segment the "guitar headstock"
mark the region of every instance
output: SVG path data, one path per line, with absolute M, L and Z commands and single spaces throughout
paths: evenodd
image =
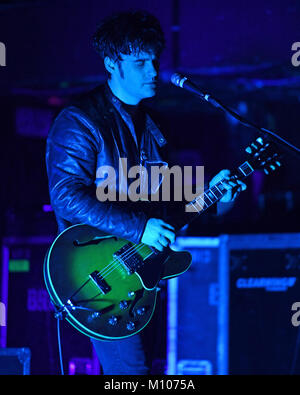
M 264 142 L 262 138 L 259 137 L 245 149 L 245 150 L 249 156 L 248 160 L 254 169 L 259 169 L 264 170 L 265 174 L 268 174 L 274 171 L 281 166 L 278 153 L 276 153 L 273 145 L 269 142 Z

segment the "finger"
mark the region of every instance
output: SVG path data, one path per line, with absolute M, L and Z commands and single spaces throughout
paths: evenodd
M 228 184 L 228 185 L 230 188 L 234 188 L 237 187 L 237 183 L 233 180 L 229 179 Z
M 167 238 L 171 244 L 174 243 L 175 239 L 175 236 L 174 232 L 170 231 L 166 229 L 162 229 L 164 230 L 161 233 L 161 235 Z
M 247 185 L 241 181 L 237 180 L 238 185 L 239 183 L 239 189 L 240 187 L 242 192 L 243 191 L 247 189 Z
M 226 179 L 226 183 L 231 187 L 236 188 L 240 188 L 238 189 L 245 190 L 246 188 L 246 184 L 245 184 L 236 177 L 230 177 Z
M 213 177 L 209 183 L 210 187 L 214 185 L 225 178 L 229 178 L 230 174 L 230 170 L 226 169 L 220 171 L 217 175 Z
M 159 240 L 158 240 L 160 244 L 164 247 L 167 247 L 169 243 L 169 240 L 163 236 L 160 236 Z
M 157 242 L 153 243 L 153 247 L 157 249 L 157 250 L 162 252 L 163 251 L 163 247 L 158 240 Z
M 175 228 L 171 225 L 167 223 L 162 220 L 161 221 L 161 225 L 164 226 L 164 227 L 175 231 Z
M 235 194 L 236 192 L 239 193 L 245 190 L 246 189 L 246 185 L 243 183 L 241 183 L 237 182 L 232 188 L 232 189 L 234 192 Z
M 223 176 L 224 177 L 229 177 L 231 172 L 229 172 L 231 171 L 227 169 L 223 169 L 219 174 Z
M 227 191 L 232 189 L 234 186 L 235 185 L 231 185 L 229 179 L 227 180 L 226 178 L 226 180 L 222 182 L 222 186 L 224 186 Z

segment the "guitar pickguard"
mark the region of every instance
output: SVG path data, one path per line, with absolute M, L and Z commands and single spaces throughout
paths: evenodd
M 168 253 L 168 248 L 164 252 L 160 252 L 154 253 L 144 261 L 144 263 L 142 267 L 135 272 L 140 278 L 145 289 L 150 290 L 154 289 L 162 278 L 163 268 L 164 261 L 167 259 Z

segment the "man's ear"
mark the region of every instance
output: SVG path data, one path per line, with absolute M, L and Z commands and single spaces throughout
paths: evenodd
M 113 74 L 115 72 L 116 68 L 116 62 L 115 62 L 110 58 L 108 56 L 104 58 L 104 65 L 107 71 L 111 74 Z

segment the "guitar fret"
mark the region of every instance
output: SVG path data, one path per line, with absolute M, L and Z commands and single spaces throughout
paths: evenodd
M 204 206 L 208 206 L 204 199 L 203 200 L 202 196 L 198 196 L 196 199 L 196 200 L 199 205 L 202 209 L 202 210 L 206 208 L 208 208 Z M 198 203 L 198 199 L 199 200 L 202 199 L 200 200 L 203 201 Z
M 216 201 L 217 201 L 217 197 L 215 196 L 211 190 L 209 190 L 206 194 L 207 198 L 208 197 L 212 204 L 213 203 Z
M 223 189 L 224 193 L 226 193 L 226 187 L 224 187 L 222 179 L 220 182 Z
M 189 207 L 191 211 L 199 213 L 205 210 L 221 199 L 226 193 L 228 189 L 224 185 L 224 180 L 220 180 L 219 182 L 210 188 L 205 192 L 201 195 L 197 196 L 195 200 L 187 204 L 186 207 Z M 248 162 L 246 162 L 239 167 L 240 171 L 244 174 L 251 174 L 251 168 L 250 164 L 248 167 Z
M 245 176 L 249 176 L 254 170 L 250 164 L 248 163 L 250 162 L 244 162 L 239 168 L 239 169 L 243 174 Z
M 204 198 L 201 196 L 199 196 L 199 200 L 200 198 L 203 202 L 203 206 L 206 207 L 204 206 L 209 206 L 208 203 L 205 202 L 205 195 L 204 193 Z
M 202 204 L 196 199 L 195 201 L 199 208 L 199 210 L 197 210 L 198 212 L 203 210 L 203 204 Z
M 207 198 L 208 198 L 210 202 L 210 203 L 214 203 L 213 202 L 210 198 L 207 193 L 204 193 L 204 202 L 206 197 Z
M 198 213 L 204 209 L 202 208 L 205 208 L 202 203 L 201 203 L 198 201 L 200 197 L 197 197 L 196 199 L 188 204 L 187 205 L 188 208 L 187 211 L 196 211 Z M 188 207 L 192 206 L 195 209 L 193 210 Z M 196 204 L 199 206 L 199 209 L 197 209 Z M 204 204 L 206 203 L 203 200 Z
M 212 187 L 210 191 L 214 196 L 216 199 L 217 197 L 212 190 Z
M 212 188 L 210 188 L 215 190 L 211 192 L 218 198 L 218 199 L 222 197 L 223 195 L 219 189 L 218 189 L 216 185 Z
M 223 194 L 222 193 L 219 189 L 217 184 L 216 183 L 215 187 L 219 192 L 219 193 Z
M 198 213 L 198 211 L 193 202 L 190 202 L 190 206 L 191 204 L 194 208 L 196 212 L 197 211 Z

